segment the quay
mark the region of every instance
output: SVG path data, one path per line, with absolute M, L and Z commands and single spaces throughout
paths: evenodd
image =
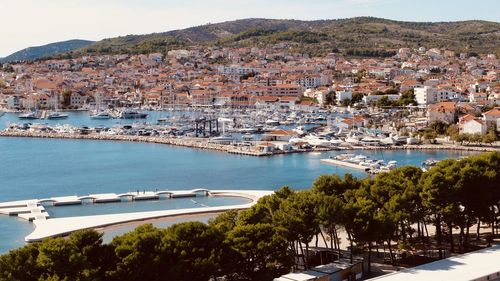
M 20 218 L 34 222 L 35 230 L 25 238 L 25 242 L 31 242 L 40 241 L 45 238 L 67 235 L 77 230 L 102 227 L 111 225 L 144 220 L 185 215 L 216 213 L 232 210 L 247 209 L 254 205 L 260 198 L 273 193 L 273 191 L 261 190 L 210 190 L 202 188 L 197 189 L 170 191 L 171 190 L 149 191 L 140 191 L 117 194 L 113 193 L 99 194 L 92 194 L 85 196 L 71 196 L 55 197 L 40 199 L 34 199 L 15 201 L 0 203 L 0 214 L 13 216 L 16 215 Z M 114 214 L 70 217 L 55 218 L 51 218 L 44 208 L 44 204 L 50 204 L 54 206 L 74 205 L 83 204 L 88 202 L 95 203 L 121 202 L 131 200 L 157 200 L 163 197 L 168 198 L 175 198 L 196 197 L 199 193 L 206 196 L 237 197 L 249 199 L 249 203 L 237 205 L 178 209 Z
M 284 150 L 264 151 L 258 150 L 258 141 L 254 141 L 254 146 L 250 147 L 235 146 L 231 144 L 222 144 L 210 142 L 209 139 L 189 137 L 171 137 L 149 136 L 127 135 L 97 134 L 99 133 L 80 134 L 74 133 L 53 133 L 25 131 L 2 130 L 4 131 L 0 131 L 0 137 L 18 137 L 41 138 L 67 139 L 86 140 L 126 141 L 133 142 L 143 142 L 169 145 L 208 150 L 211 150 L 235 154 L 250 156 L 270 156 L 278 154 L 283 154 L 307 152 L 320 151 L 327 151 L 338 150 L 340 149 L 335 147 L 327 148 L 323 147 L 311 149 L 300 149 Z
M 205 138 L 182 137 L 146 136 L 130 135 L 110 134 L 88 133 L 90 134 L 67 133 L 56 133 L 38 132 L 22 130 L 4 130 L 0 132 L 0 137 L 18 137 L 41 138 L 67 139 L 84 140 L 118 141 L 141 142 L 170 145 L 191 148 L 216 151 L 240 155 L 261 157 L 262 156 L 270 156 L 283 154 L 332 151 L 373 150 L 451 150 L 477 152 L 482 152 L 499 151 L 500 147 L 496 146 L 471 146 L 448 144 L 420 144 L 392 146 L 354 146 L 350 145 L 346 146 L 316 147 L 306 149 L 302 148 L 295 148 L 288 150 L 277 150 L 267 151 L 258 149 L 259 145 L 259 141 L 253 141 L 253 146 L 237 146 L 230 144 L 223 144 L 210 142 L 210 140 Z
M 370 170 L 369 169 L 369 167 L 364 166 L 354 163 L 347 162 L 334 159 L 321 159 L 320 161 L 323 163 L 329 164 L 331 165 L 342 166 L 350 168 L 358 169 L 364 171 Z

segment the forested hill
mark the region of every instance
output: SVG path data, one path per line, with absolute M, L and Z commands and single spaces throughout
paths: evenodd
M 95 54 L 137 53 L 163 52 L 170 49 L 186 47 L 193 45 L 228 46 L 264 46 L 279 43 L 285 43 L 294 50 L 305 52 L 315 55 L 323 55 L 331 52 L 377 54 L 384 55 L 384 51 L 405 47 L 415 48 L 419 46 L 445 48 L 459 52 L 494 53 L 500 53 L 500 23 L 483 21 L 439 22 L 405 22 L 367 17 L 346 19 L 306 21 L 270 19 L 245 19 L 205 25 L 167 32 L 144 35 L 131 35 L 103 40 L 75 51 L 72 55 Z
M 88 45 L 94 43 L 93 41 L 83 40 L 70 40 L 68 41 L 58 42 L 36 47 L 29 47 L 14 53 L 4 58 L 0 58 L 0 62 L 14 62 L 19 61 L 34 60 L 52 56 L 83 47 Z

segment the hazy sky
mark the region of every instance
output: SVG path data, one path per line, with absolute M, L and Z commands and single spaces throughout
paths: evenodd
M 477 19 L 500 22 L 500 0 L 292 0 L 0 0 L 0 58 L 28 46 L 35 46 L 72 39 L 84 39 L 95 40 L 129 34 L 141 34 L 167 31 L 197 25 L 251 17 L 298 19 L 304 20 L 345 18 L 359 16 L 370 16 L 412 21 L 451 21 Z

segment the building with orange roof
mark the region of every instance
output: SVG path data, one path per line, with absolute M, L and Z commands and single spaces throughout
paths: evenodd
M 484 135 L 487 131 L 487 127 L 486 122 L 482 119 L 468 114 L 460 118 L 458 123 L 459 131 L 462 134 L 479 134 Z
M 427 120 L 429 124 L 435 121 L 441 121 L 445 122 L 449 124 L 454 124 L 458 118 L 458 114 L 457 105 L 455 102 L 441 102 L 429 105 L 427 109 Z
M 497 125 L 500 119 L 500 107 L 496 107 L 482 114 L 483 115 L 483 119 L 488 127 L 489 128 Z M 499 129 L 497 126 L 497 130 Z

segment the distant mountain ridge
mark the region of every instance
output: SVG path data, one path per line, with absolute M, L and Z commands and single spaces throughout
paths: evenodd
M 266 19 L 252 18 L 198 26 L 161 33 L 141 35 L 130 35 L 102 40 L 75 51 L 74 55 L 96 54 L 139 53 L 162 52 L 171 49 L 187 47 L 194 45 L 247 47 L 262 46 L 279 43 L 287 43 L 293 50 L 309 53 L 313 55 L 323 55 L 327 53 L 340 51 L 346 53 L 375 55 L 382 54 L 387 50 L 405 47 L 416 48 L 420 46 L 441 48 L 445 48 L 459 52 L 500 53 L 500 23 L 484 21 L 434 22 L 407 22 L 368 17 L 346 19 L 305 21 L 297 20 Z
M 21 61 L 34 60 L 48 57 L 63 53 L 77 49 L 94 43 L 94 41 L 75 39 L 71 40 L 53 43 L 41 46 L 31 47 L 18 51 L 4 58 L 0 58 L 0 62 L 14 62 Z

